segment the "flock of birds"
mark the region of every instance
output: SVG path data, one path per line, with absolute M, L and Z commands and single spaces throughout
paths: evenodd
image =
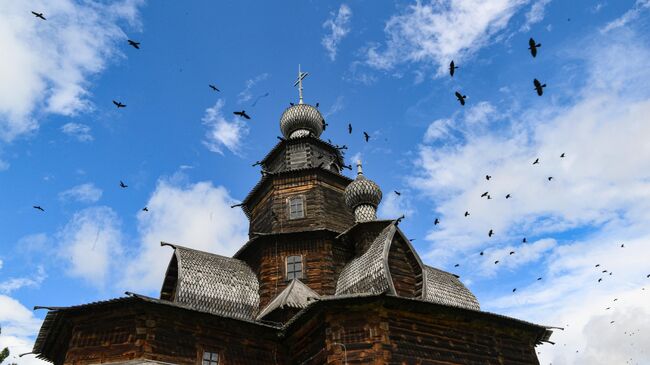
M 538 49 L 542 45 L 530 37 L 528 50 L 533 58 L 537 57 Z M 533 81 L 534 90 L 538 96 L 542 96 L 547 85 L 534 78 Z M 466 104 L 467 95 L 462 94 L 459 90 L 453 93 L 462 107 Z M 251 116 L 244 110 L 232 112 L 234 115 L 247 120 L 251 120 Z M 449 74 L 453 78 L 458 67 L 452 59 L 449 65 Z M 600 270 L 601 277 L 596 281 L 599 283 L 603 281 L 603 275 L 612 276 L 612 272 L 606 269 Z M 130 39 L 127 39 L 128 45 L 139 50 L 141 43 Z M 127 107 L 127 105 L 120 101 L 114 100 L 112 102 L 118 109 Z M 31 13 L 37 18 L 44 21 L 48 19 L 41 13 L 33 11 Z M 486 191 L 479 196 L 488 200 L 493 199 L 488 191 Z M 363 137 L 366 143 L 370 141 L 371 135 L 363 130 Z M 215 92 L 221 91 L 215 84 L 208 84 L 208 87 Z M 119 181 L 119 187 L 125 190 L 129 186 L 122 181 Z M 352 134 L 353 130 L 353 125 L 349 122 L 347 128 L 348 134 Z M 34 205 L 33 208 L 42 212 L 46 210 L 40 205 Z M 257 98 L 253 104 L 254 107 L 260 98 L 268 96 L 268 92 Z M 434 218 L 434 226 L 438 226 L 441 222 L 439 218 Z M 487 234 L 490 238 L 496 233 L 491 228 Z M 540 164 L 539 158 L 536 158 L 531 164 L 536 165 Z M 486 175 L 484 180 L 488 181 L 492 179 L 492 175 Z M 505 199 L 511 199 L 513 195 L 509 193 L 505 195 Z M 469 209 L 462 214 L 466 217 L 470 216 Z M 403 215 L 397 219 L 397 224 L 406 217 Z M 516 251 L 510 251 L 508 256 L 516 255 Z M 325 130 L 328 124 L 323 120 L 323 129 Z M 347 149 L 347 146 L 335 146 L 339 149 Z M 522 243 L 527 243 L 527 237 L 522 237 Z M 564 152 L 559 155 L 560 158 L 565 158 L 566 154 Z M 546 178 L 549 182 L 553 180 L 553 175 Z M 396 190 L 394 192 L 397 196 L 401 196 L 400 192 Z M 150 210 L 145 206 L 142 211 L 148 212 Z M 479 255 L 484 256 L 485 252 L 480 250 Z M 495 260 L 494 265 L 499 264 L 501 260 Z M 595 268 L 600 268 L 601 264 L 595 264 Z M 537 277 L 536 281 L 541 281 L 543 277 Z M 257 161 L 253 166 L 260 165 L 260 161 Z M 624 244 L 620 244 L 620 248 L 625 248 Z M 512 289 L 513 293 L 517 291 L 516 287 Z M 609 310 L 613 308 L 609 306 L 604 309 Z M 630 332 L 630 336 L 639 332 Z M 346 165 L 345 168 L 351 169 L 351 166 Z M 458 263 L 453 267 L 461 267 Z M 645 277 L 650 279 L 650 273 Z M 316 103 L 316 107 L 319 108 L 319 103 Z M 616 297 L 613 302 L 619 301 Z M 616 322 L 611 320 L 610 325 Z M 453 274 L 458 279 L 459 275 Z M 234 207 L 241 205 L 237 204 L 232 206 Z M 277 138 L 283 140 L 282 136 Z M 566 328 L 570 327 L 567 323 Z

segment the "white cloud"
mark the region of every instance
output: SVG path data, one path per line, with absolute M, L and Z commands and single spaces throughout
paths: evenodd
M 0 283 L 0 292 L 5 294 L 9 294 L 13 291 L 18 290 L 25 287 L 38 287 L 43 281 L 47 276 L 43 266 L 39 266 L 35 274 L 31 277 L 26 277 L 10 278 L 1 282 Z
M 366 62 L 371 66 L 378 69 L 389 70 L 402 63 L 416 62 L 437 65 L 439 74 L 444 72 L 451 59 L 458 61 L 465 59 L 490 42 L 493 35 L 505 28 L 513 14 L 528 0 L 499 0 L 493 1 L 471 0 L 442 0 L 423 4 L 418 1 L 401 13 L 390 18 L 387 22 L 384 30 L 387 37 L 386 43 L 382 50 L 376 43 L 367 49 Z
M 122 240 L 122 234 L 120 228 L 120 221 L 117 215 L 111 208 L 101 206 L 87 208 L 76 213 L 59 233 L 60 241 L 60 254 L 67 262 L 67 271 L 70 276 L 79 278 L 98 288 L 104 288 L 109 284 L 109 280 L 114 273 L 123 251 Z
M 225 103 L 220 98 L 213 107 L 206 109 L 205 115 L 202 119 L 204 125 L 206 125 L 209 129 L 206 133 L 203 143 L 209 150 L 223 155 L 223 146 L 235 154 L 241 156 L 242 139 L 249 133 L 249 129 L 246 123 L 236 117 L 231 117 L 230 122 L 224 117 L 222 109 Z
M 211 182 L 186 183 L 177 177 L 173 179 L 161 179 L 147 204 L 150 212 L 139 212 L 138 220 L 141 243 L 138 249 L 137 257 L 126 265 L 122 281 L 119 285 L 128 290 L 156 293 L 160 288 L 171 253 L 170 248 L 160 247 L 160 242 L 164 241 L 223 255 L 231 255 L 247 241 L 248 222 L 241 210 L 229 208 L 234 200 L 225 188 L 220 186 L 214 187 Z
M 650 50 L 642 46 L 630 32 L 611 32 L 582 43 L 586 88 L 567 87 L 575 96 L 567 106 L 548 102 L 535 114 L 512 110 L 503 113 L 494 108 L 483 123 L 487 127 L 476 134 L 474 125 L 454 114 L 453 130 L 443 122 L 434 122 L 424 137 L 424 142 L 437 141 L 434 137 L 453 132 L 460 136 L 444 146 L 421 145 L 416 170 L 423 172 L 410 180 L 411 188 L 435 200 L 443 225 L 429 233 L 430 249 L 422 258 L 442 266 L 461 261 L 472 269 L 468 279 L 475 282 L 497 274 L 517 274 L 510 278 L 518 288 L 517 293 L 497 294 L 492 290 L 486 290 L 488 298 L 482 298 L 482 308 L 549 325 L 570 326 L 566 331 L 557 331 L 552 338 L 559 345 L 542 347 L 541 363 L 584 364 L 620 364 L 632 357 L 639 363 L 650 363 L 649 354 L 622 344 L 623 332 L 638 329 L 644 334 L 633 341 L 639 346 L 650 332 L 650 323 L 644 320 L 633 322 L 632 317 L 650 314 L 649 248 L 650 234 L 647 223 L 650 218 L 650 149 L 645 140 L 650 133 L 650 126 L 645 121 L 650 113 L 650 72 L 646 64 Z M 520 243 L 525 236 L 536 238 L 529 244 Z M 491 121 L 496 118 L 504 119 L 497 129 Z M 479 196 L 489 190 L 491 201 Z M 495 237 L 487 238 L 488 229 L 494 229 Z M 531 165 L 535 157 L 540 159 L 540 165 Z M 621 65 L 620 53 L 628 55 Z M 463 217 L 464 210 L 470 211 L 470 217 Z M 485 174 L 493 178 L 486 182 Z M 551 183 L 548 176 L 556 177 Z
M 331 12 L 329 18 L 323 23 L 323 27 L 329 30 L 329 33 L 324 36 L 321 43 L 325 48 L 331 61 L 336 59 L 338 45 L 340 42 L 350 31 L 349 23 L 352 16 L 352 12 L 349 6 L 345 4 L 341 4 L 337 13 Z
M 4 363 L 16 363 L 20 365 L 44 365 L 49 363 L 37 359 L 33 356 L 25 356 L 19 359 L 18 354 L 30 352 L 33 347 L 33 337 L 38 331 L 42 321 L 35 317 L 32 311 L 27 308 L 17 300 L 9 296 L 0 294 L 0 325 L 2 329 L 0 336 L 0 349 L 8 347 L 10 351 L 10 356 Z
M 245 102 L 249 101 L 253 98 L 252 89 L 260 82 L 265 80 L 269 77 L 269 73 L 264 73 L 246 81 L 245 89 L 238 94 L 238 103 L 241 104 Z
M 415 213 L 415 209 L 410 198 L 408 191 L 400 191 L 401 195 L 398 196 L 395 192 L 391 190 L 383 193 L 383 198 L 378 209 L 378 217 L 385 219 L 396 219 L 402 215 L 409 217 Z
M 70 116 L 89 110 L 93 107 L 88 99 L 90 84 L 89 78 L 103 71 L 109 61 L 118 54 L 117 45 L 127 37 L 117 24 L 124 20 L 135 23 L 138 7 L 143 1 L 124 1 L 110 5 L 69 0 L 37 1 L 36 2 L 6 1 L 0 2 L 0 49 L 8 50 L 0 61 L 0 116 L 0 139 L 10 141 L 20 135 L 35 131 L 38 127 L 38 119 L 44 112 Z M 37 19 L 29 12 L 34 9 L 41 9 L 48 20 L 44 21 Z
M 600 31 L 604 33 L 618 28 L 623 27 L 632 21 L 638 18 L 641 13 L 646 10 L 650 8 L 650 0 L 637 0 L 633 8 L 625 12 L 624 14 L 608 23 Z
M 85 203 L 93 203 L 98 201 L 101 197 L 103 193 L 102 190 L 96 187 L 91 183 L 87 183 L 75 186 L 58 194 L 59 199 L 66 201 L 72 200 Z
M 531 26 L 541 21 L 544 17 L 545 12 L 545 8 L 552 0 L 536 0 L 533 4 L 529 10 L 525 15 L 526 20 L 525 24 L 521 28 L 522 31 L 526 31 L 530 30 Z
M 81 142 L 89 142 L 95 140 L 91 133 L 91 129 L 88 125 L 77 123 L 70 122 L 65 124 L 61 127 L 61 131 L 65 134 L 76 139 Z
M 344 97 L 340 94 L 335 100 L 335 101 L 332 105 L 324 115 L 324 118 L 328 118 L 328 117 L 337 113 L 343 109 L 345 105 L 344 102 Z

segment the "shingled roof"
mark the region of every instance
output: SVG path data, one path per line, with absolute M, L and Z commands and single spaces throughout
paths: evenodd
M 288 286 L 273 299 L 260 313 L 257 318 L 259 320 L 272 312 L 276 309 L 280 309 L 286 307 L 300 309 L 305 308 L 315 300 L 320 299 L 319 295 L 303 283 L 298 279 L 293 279 Z
M 423 300 L 435 303 L 458 307 L 475 310 L 480 310 L 479 302 L 476 298 L 453 274 L 425 265 L 424 267 L 426 288 Z
M 252 320 L 257 312 L 260 300 L 258 291 L 259 284 L 256 276 L 249 266 L 243 261 L 176 245 L 167 244 L 175 249 L 174 255 L 169 264 L 161 292 L 161 299 L 165 299 L 194 308 L 198 310 L 229 317 Z

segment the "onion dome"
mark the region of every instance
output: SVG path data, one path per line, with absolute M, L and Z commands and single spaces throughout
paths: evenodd
M 366 178 L 362 172 L 361 162 L 359 160 L 357 164 L 358 170 L 358 174 L 355 180 L 346 187 L 344 194 L 345 201 L 349 208 L 353 210 L 355 215 L 355 220 L 358 222 L 370 221 L 376 219 L 376 210 L 382 198 L 382 191 L 376 183 Z
M 314 137 L 319 137 L 323 130 L 324 119 L 316 107 L 306 104 L 301 103 L 292 106 L 285 110 L 280 120 L 280 128 L 285 138 L 297 138 L 309 135 L 311 133 Z

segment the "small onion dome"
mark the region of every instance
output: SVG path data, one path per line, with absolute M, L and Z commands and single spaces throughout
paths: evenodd
M 285 138 L 296 138 L 305 136 L 311 133 L 311 134 L 318 138 L 322 134 L 324 120 L 318 109 L 310 105 L 301 103 L 292 106 L 286 109 L 282 115 L 280 122 L 280 128 Z
M 355 180 L 346 187 L 344 194 L 345 201 L 349 208 L 353 210 L 362 205 L 368 205 L 376 209 L 382 198 L 382 191 L 376 183 L 368 179 L 363 175 L 360 160 L 357 164 L 358 170 L 358 174 Z

